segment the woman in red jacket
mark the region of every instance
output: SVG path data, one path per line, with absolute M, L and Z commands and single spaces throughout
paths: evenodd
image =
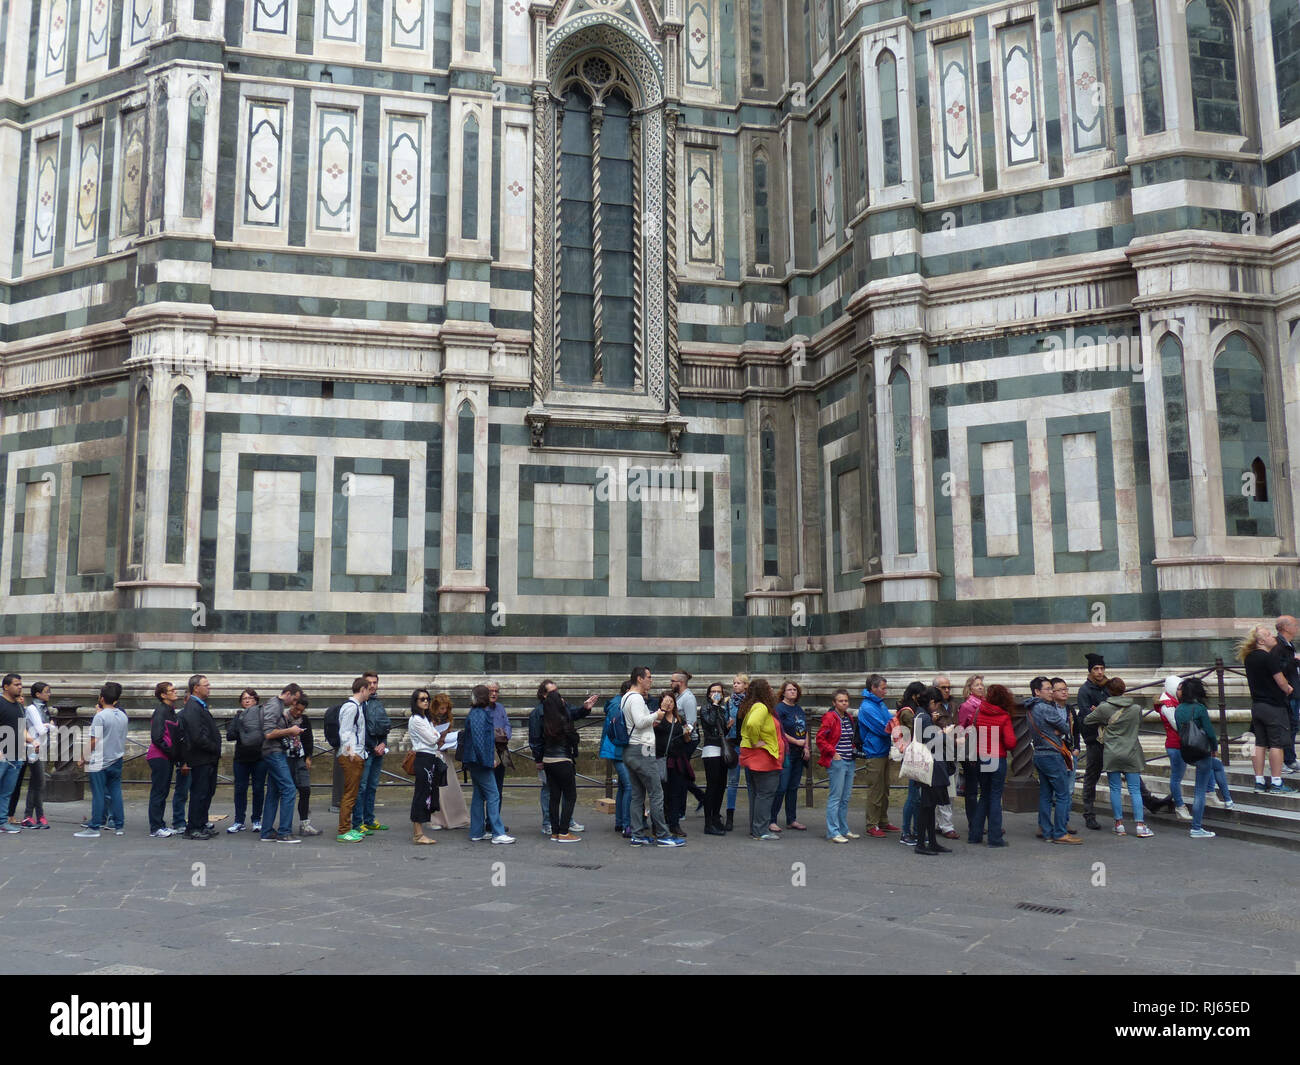
M 1007 770 L 1007 755 L 1016 746 L 1016 737 L 1010 716 L 1015 704 L 1011 693 L 1004 685 L 990 685 L 980 703 L 975 722 L 979 738 L 980 770 L 978 774 L 978 797 L 973 818 L 970 822 L 968 841 L 974 844 L 982 843 L 986 828 L 989 847 L 1005 847 L 1002 819 L 1002 798 Z M 968 793 L 974 782 L 967 780 Z

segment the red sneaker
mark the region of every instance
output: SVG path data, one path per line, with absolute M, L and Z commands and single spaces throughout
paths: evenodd
M 876 826 L 872 826 L 867 831 L 867 835 L 876 838 L 884 838 L 887 833 Z
M 901 831 L 899 827 L 887 822 L 884 826 L 880 826 L 884 832 L 899 832 Z

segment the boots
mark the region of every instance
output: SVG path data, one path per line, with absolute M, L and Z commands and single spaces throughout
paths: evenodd
M 726 830 L 721 820 L 717 818 L 710 819 L 706 818 L 706 826 L 703 832 L 708 835 L 721 836 L 725 836 Z
M 436 844 L 437 840 L 429 837 L 424 834 L 422 824 L 413 821 L 413 844 L 417 845 L 424 844 Z
M 727 811 L 725 824 L 723 827 L 725 832 L 731 832 L 734 828 L 734 810 L 730 809 Z

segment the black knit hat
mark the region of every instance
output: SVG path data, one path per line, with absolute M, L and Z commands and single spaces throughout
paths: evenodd
M 1097 666 L 1105 666 L 1104 657 L 1096 653 L 1088 653 L 1086 656 L 1089 670 Z

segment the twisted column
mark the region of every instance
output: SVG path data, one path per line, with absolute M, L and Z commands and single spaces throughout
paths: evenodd
M 551 169 L 553 185 L 552 209 L 556 238 L 549 249 L 553 266 L 553 380 L 558 384 L 561 378 L 561 278 L 561 243 L 560 238 L 562 185 L 561 180 L 561 148 L 563 111 L 560 107 L 552 105 L 556 115 L 554 137 L 552 141 L 554 156 Z
M 678 314 L 677 300 L 676 185 L 676 128 L 680 113 L 671 107 L 666 110 L 665 147 L 666 172 L 664 201 L 666 234 L 666 276 L 665 281 L 667 337 L 666 351 L 668 407 L 670 413 L 677 413 L 679 402 Z
M 548 223 L 549 213 L 544 206 L 550 202 L 547 193 L 549 188 L 547 156 L 548 144 L 554 143 L 550 135 L 553 110 L 547 90 L 535 89 L 533 95 L 534 116 L 533 237 L 534 262 L 533 311 L 534 324 L 532 352 L 532 392 L 534 404 L 540 406 L 546 393 L 550 360 L 548 339 L 551 335 L 552 325 L 549 319 L 550 295 L 547 286 L 554 283 L 554 275 L 547 267 L 553 223 Z
M 593 383 L 601 383 L 603 379 L 603 301 L 602 297 L 603 277 L 601 185 L 601 132 L 603 121 L 603 106 L 596 103 L 591 112 L 592 144 L 592 179 L 593 199 L 592 203 L 593 307 Z
M 642 327 L 642 259 L 644 234 L 641 220 L 641 121 L 635 117 L 630 124 L 630 141 L 632 160 L 633 188 L 633 216 L 637 221 L 634 227 L 633 240 L 633 277 L 634 283 L 633 306 L 634 311 L 633 348 L 633 388 L 640 389 L 643 383 L 642 348 L 644 341 Z

